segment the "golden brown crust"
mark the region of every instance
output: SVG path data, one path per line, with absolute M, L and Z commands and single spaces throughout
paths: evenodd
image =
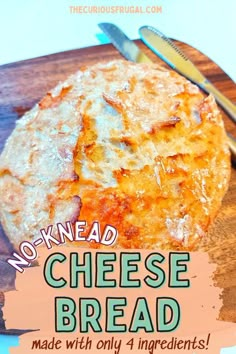
M 205 98 L 198 88 L 179 75 L 155 65 L 130 63 L 123 61 L 114 61 L 106 64 L 98 64 L 90 68 L 83 69 L 58 86 L 19 121 L 2 154 L 0 165 L 0 219 L 7 234 L 14 243 L 18 243 L 24 239 L 37 238 L 40 229 L 49 225 L 69 220 L 84 219 L 90 224 L 95 220 L 99 221 L 103 227 L 110 223 L 118 229 L 119 235 L 116 247 L 133 248 L 193 249 L 197 247 L 199 239 L 206 234 L 208 227 L 216 215 L 228 186 L 230 171 L 229 153 L 222 118 L 212 96 Z

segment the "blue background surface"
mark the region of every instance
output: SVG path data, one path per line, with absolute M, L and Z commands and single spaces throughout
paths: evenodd
M 19 345 L 19 338 L 18 336 L 6 335 L 0 335 L 0 354 L 10 354 L 9 349 L 11 347 L 15 347 Z

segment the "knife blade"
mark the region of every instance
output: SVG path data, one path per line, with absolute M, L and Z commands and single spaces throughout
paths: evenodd
M 151 59 L 147 57 L 145 53 L 143 53 L 135 43 L 125 35 L 123 31 L 122 31 L 115 25 L 111 23 L 99 23 L 98 25 L 99 27 L 105 34 L 110 40 L 112 43 L 117 49 L 126 59 L 130 61 L 142 63 L 147 62 L 151 63 Z
M 187 78 L 199 86 L 205 91 L 212 94 L 220 105 L 226 112 L 233 122 L 236 123 L 236 106 L 220 92 L 216 88 L 196 67 L 181 51 L 171 40 L 158 30 L 150 26 L 142 26 L 139 30 L 140 37 L 147 46 L 157 55 L 164 61 L 174 69 Z

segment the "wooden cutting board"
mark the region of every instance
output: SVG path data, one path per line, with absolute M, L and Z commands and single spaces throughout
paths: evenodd
M 94 64 L 100 61 L 106 61 L 122 58 L 113 46 L 109 44 L 60 53 L 6 65 L 0 67 L 0 152 L 3 148 L 4 143 L 14 127 L 16 121 L 51 89 L 60 81 L 66 80 L 67 76 L 78 70 L 81 66 Z M 229 190 L 225 198 L 217 219 L 209 233 L 209 237 L 203 242 L 201 247 L 209 253 L 212 260 L 218 265 L 215 277 L 216 285 L 223 288 L 223 306 L 219 317 L 223 320 L 236 322 L 236 170 L 232 168 L 232 176 Z M 235 103 L 236 101 L 236 86 L 232 81 L 214 62 L 195 49 L 183 43 L 175 42 L 182 50 L 196 65 L 209 80 L 224 94 Z M 12 251 L 12 247 L 1 228 L 0 231 L 0 329 L 4 327 L 4 323 L 1 319 L 1 307 L 4 301 L 3 292 L 13 288 L 15 274 L 5 261 L 7 254 Z M 141 49 L 154 61 L 164 66 L 167 66 L 139 41 L 137 43 Z M 224 114 L 225 128 L 235 136 L 235 125 Z

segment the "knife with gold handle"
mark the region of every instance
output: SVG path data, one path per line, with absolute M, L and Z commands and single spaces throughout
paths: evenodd
M 212 93 L 216 100 L 225 111 L 234 123 L 236 123 L 236 106 L 228 99 L 224 95 L 218 91 L 214 85 L 210 83 L 196 67 L 185 55 L 171 40 L 158 30 L 150 26 L 142 26 L 139 30 L 140 37 L 147 46 L 164 61 L 171 67 L 190 80 L 195 83 L 208 93 Z M 233 162 L 236 162 L 236 140 L 229 134 L 227 134 Z
M 156 54 L 169 65 L 175 70 L 190 80 L 195 83 L 208 93 L 211 93 L 219 104 L 226 112 L 235 124 L 236 122 L 236 106 L 220 92 L 217 89 L 211 82 L 207 80 L 207 79 L 185 55 L 171 40 L 158 30 L 150 26 L 144 26 L 139 29 L 139 33 L 141 38 L 146 45 Z

